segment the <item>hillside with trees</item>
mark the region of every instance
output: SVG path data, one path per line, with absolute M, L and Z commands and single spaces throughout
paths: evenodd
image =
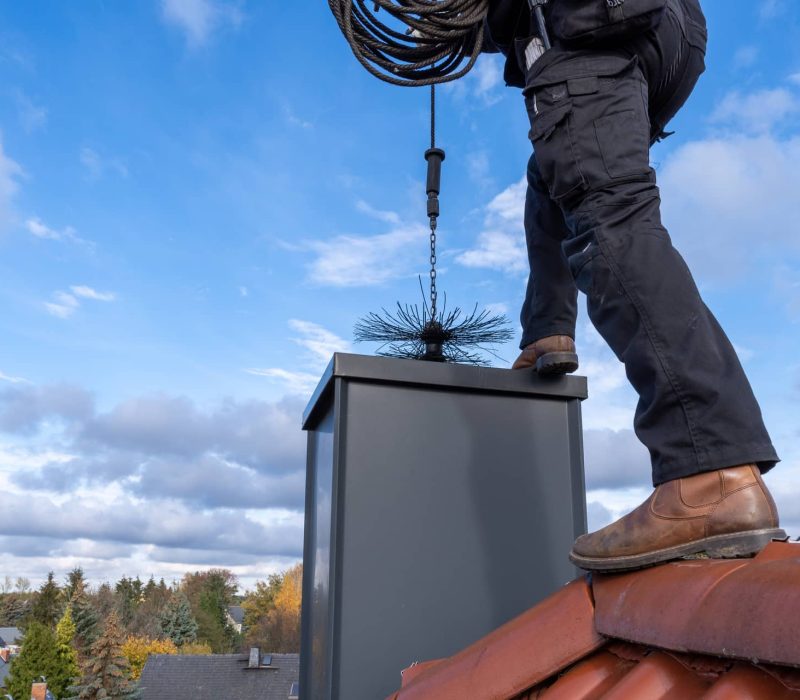
M 290 569 L 257 582 L 253 590 L 240 593 L 238 578 L 228 569 L 187 572 L 181 580 L 168 584 L 163 580 L 122 577 L 118 582 L 91 587 L 79 567 L 69 572 L 61 586 L 52 571 L 38 590 L 32 590 L 28 580 L 6 577 L 0 587 L 0 627 L 17 627 L 24 632 L 20 653 L 14 656 L 6 686 L 0 690 L 18 700 L 28 700 L 31 683 L 44 676 L 56 700 L 93 700 L 99 698 L 136 699 L 136 684 L 149 654 L 221 654 L 243 652 L 256 645 L 266 652 L 299 653 L 302 564 Z M 241 633 L 236 629 L 227 609 L 237 604 L 245 611 Z

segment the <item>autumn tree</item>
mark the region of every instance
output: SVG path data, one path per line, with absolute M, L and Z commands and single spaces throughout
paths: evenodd
M 48 683 L 59 683 L 64 677 L 64 669 L 59 658 L 55 634 L 49 627 L 37 621 L 31 621 L 23 637 L 21 652 L 12 661 L 10 671 L 6 681 L 7 691 L 15 698 L 29 698 L 32 683 L 44 676 Z
M 68 687 L 72 685 L 81 673 L 78 664 L 77 653 L 73 645 L 76 632 L 76 628 L 72 618 L 71 608 L 69 604 L 56 627 L 56 651 L 59 662 L 58 677 L 51 676 L 47 678 L 49 688 L 57 698 L 62 697 Z
M 33 604 L 31 612 L 31 616 L 32 620 L 39 622 L 53 629 L 61 616 L 62 608 L 62 598 L 61 591 L 55 581 L 54 574 L 51 570 L 48 574 L 47 582 L 43 583 Z
M 116 613 L 112 612 L 106 623 L 104 632 L 91 648 L 91 656 L 84 665 L 82 677 L 79 684 L 70 689 L 74 694 L 69 700 L 136 700 L 141 696 L 135 682 L 130 679 L 130 667 L 127 659 L 121 650 L 124 640 L 121 633 L 119 619 Z
M 179 653 L 182 655 L 212 655 L 213 651 L 210 645 L 205 642 L 187 642 L 179 648 Z
M 283 574 L 271 574 L 266 581 L 257 581 L 255 590 L 246 593 L 241 605 L 244 611 L 243 627 L 247 630 L 256 628 L 261 621 L 273 610 L 275 597 L 281 585 L 283 578 Z
M 152 654 L 168 654 L 173 655 L 178 653 L 178 649 L 171 639 L 161 640 L 138 636 L 133 636 L 127 638 L 122 646 L 122 651 L 129 663 L 131 672 L 131 677 L 135 680 L 139 679 L 148 657 Z
M 160 615 L 171 597 L 171 592 L 162 578 L 157 584 L 152 575 L 142 589 L 142 598 L 134 613 L 133 617 L 127 627 L 127 631 L 130 636 L 141 636 L 153 638 L 159 637 L 162 632 L 161 628 Z
M 247 631 L 246 646 L 257 646 L 276 653 L 292 653 L 299 652 L 300 642 L 300 626 L 302 591 L 302 563 L 275 577 L 270 577 L 269 584 L 264 584 L 260 590 L 257 584 L 255 598 L 246 597 L 242 605 L 247 612 L 245 620 L 251 624 Z M 256 617 L 260 605 L 268 610 Z

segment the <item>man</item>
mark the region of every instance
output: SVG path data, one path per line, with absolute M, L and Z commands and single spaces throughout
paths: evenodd
M 506 83 L 523 87 L 534 151 L 529 161 L 525 220 L 530 276 L 522 314 L 522 353 L 513 365 L 517 369 L 534 367 L 544 375 L 577 370 L 574 340 L 578 289 L 586 295 L 589 319 L 625 366 L 627 377 L 640 397 L 634 417 L 634 432 L 650 451 L 655 492 L 633 512 L 599 531 L 577 538 L 569 558 L 589 570 L 625 570 L 698 553 L 713 557 L 750 556 L 772 539 L 784 537 L 773 500 L 760 476 L 778 462 L 755 398 L 732 345 L 702 299 L 688 269 L 661 223 L 659 190 L 649 160 L 649 148 L 688 97 L 703 70 L 707 28 L 698 0 L 665 0 L 663 11 L 648 29 L 619 40 L 578 48 L 550 35 L 554 47 L 544 52 L 526 0 L 491 0 L 488 24 L 492 39 L 506 55 Z M 545 11 L 549 25 L 559 5 L 606 5 L 607 0 L 551 0 Z

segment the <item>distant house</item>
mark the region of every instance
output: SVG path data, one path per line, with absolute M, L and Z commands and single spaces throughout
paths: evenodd
M 18 645 L 22 638 L 23 634 L 17 627 L 0 627 L 0 648 L 14 646 Z
M 255 647 L 248 655 L 153 655 L 148 658 L 141 675 L 140 686 L 142 693 L 141 700 L 294 700 L 298 698 L 299 654 L 263 654 Z
M 5 681 L 10 669 L 11 656 L 9 648 L 2 648 L 0 651 L 0 690 L 3 690 L 5 686 Z
M 237 633 L 241 633 L 243 624 L 244 614 L 244 609 L 240 606 L 228 606 L 227 615 L 229 623 L 233 626 Z

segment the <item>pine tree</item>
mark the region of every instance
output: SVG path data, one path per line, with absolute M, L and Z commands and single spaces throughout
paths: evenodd
M 14 698 L 25 699 L 30 697 L 31 685 L 34 681 L 39 681 L 42 676 L 49 682 L 60 677 L 60 661 L 58 656 L 56 638 L 54 632 L 48 627 L 34 620 L 29 625 L 24 635 L 20 654 L 13 659 L 6 683 L 7 690 Z
M 77 658 L 77 654 L 73 645 L 76 632 L 76 628 L 72 618 L 71 607 L 68 605 L 56 628 L 56 647 L 59 664 L 58 673 L 47 677 L 48 687 L 56 698 L 63 697 L 67 689 L 80 675 Z
M 141 697 L 136 683 L 130 680 L 130 666 L 122 650 L 124 640 L 120 630 L 119 617 L 113 612 L 107 620 L 104 632 L 91 649 L 91 657 L 86 663 L 80 683 L 70 689 L 74 694 L 69 700 L 136 700 Z
M 55 581 L 53 572 L 48 573 L 48 579 L 39 590 L 38 595 L 33 605 L 31 615 L 32 619 L 45 625 L 53 629 L 56 623 L 60 618 L 62 609 L 62 601 L 61 592 Z
M 198 627 L 197 622 L 193 616 L 189 602 L 184 593 L 176 592 L 170 599 L 161 614 L 161 630 L 179 647 L 186 643 L 190 643 L 196 640 Z
M 64 594 L 67 600 L 71 599 L 79 589 L 84 590 L 86 586 L 86 582 L 82 568 L 78 566 L 71 570 L 68 574 L 64 589 Z
M 70 601 L 70 605 L 76 630 L 75 635 L 75 646 L 81 658 L 85 658 L 92 646 L 97 640 L 99 631 L 98 627 L 99 615 L 95 609 L 86 592 L 82 581 L 76 588 Z

